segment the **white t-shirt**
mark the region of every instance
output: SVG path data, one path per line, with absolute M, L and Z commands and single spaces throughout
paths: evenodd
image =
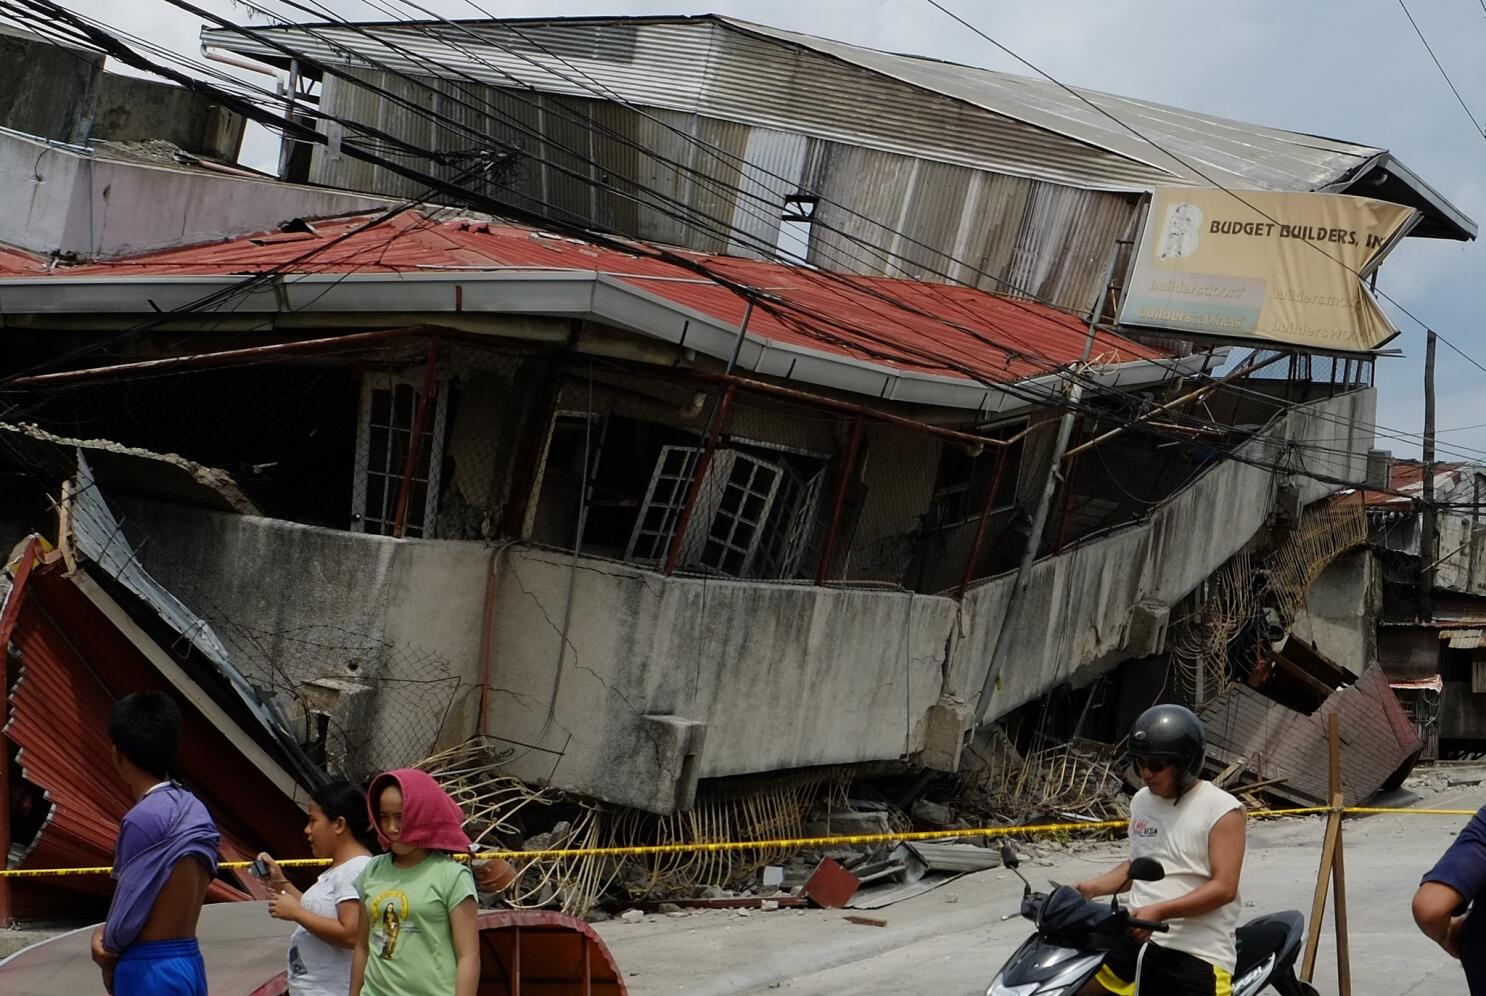
M 302 926 L 298 926 L 291 936 L 288 952 L 288 988 L 291 996 L 346 996 L 349 990 L 353 953 L 351 949 L 334 946 L 320 939 Z M 338 920 L 338 905 L 345 901 L 360 901 L 354 884 L 371 856 L 360 855 L 324 871 L 312 886 L 302 894 L 301 904 L 309 913 Z
M 1185 791 L 1177 804 L 1142 788 L 1131 801 L 1129 830 L 1131 858 L 1148 857 L 1160 861 L 1166 873 L 1160 882 L 1133 882 L 1130 906 L 1144 907 L 1185 896 L 1211 878 L 1212 871 L 1209 859 L 1209 833 L 1221 817 L 1243 806 L 1236 798 L 1207 781 L 1198 781 Z M 1202 916 L 1168 920 L 1169 932 L 1152 934 L 1151 942 L 1173 950 L 1182 951 L 1233 973 L 1236 965 L 1236 932 L 1242 904 L 1237 894 L 1231 902 Z

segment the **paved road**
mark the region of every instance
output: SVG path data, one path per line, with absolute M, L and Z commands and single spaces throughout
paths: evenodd
M 849 925 L 838 912 L 785 910 L 744 916 L 719 911 L 674 918 L 654 915 L 635 925 L 614 921 L 598 925 L 624 971 L 633 996 L 787 993 L 794 996 L 922 994 L 980 996 L 996 969 L 1028 933 L 1023 920 L 1000 918 L 1016 909 L 1021 886 L 1010 873 L 998 869 L 959 879 L 934 891 L 872 914 L 889 920 L 887 928 Z M 1449 844 L 1465 818 L 1385 815 L 1347 821 L 1345 839 L 1353 992 L 1359 996 L 1407 994 L 1467 996 L 1461 969 L 1413 927 L 1408 905 L 1420 875 Z M 1309 911 L 1324 827 L 1318 819 L 1296 818 L 1252 826 L 1242 889 L 1249 916 L 1281 909 Z M 1046 866 L 1027 866 L 1028 877 L 1073 881 L 1120 860 L 1121 850 L 1114 844 L 1050 854 Z M 1476 808 L 1486 795 L 1483 787 L 1426 792 L 1417 807 Z M 1321 993 L 1337 992 L 1334 937 L 1328 913 L 1315 982 Z

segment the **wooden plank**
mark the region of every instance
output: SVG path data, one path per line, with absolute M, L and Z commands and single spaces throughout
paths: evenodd
M 1331 794 L 1332 815 L 1337 821 L 1336 845 L 1333 856 L 1333 906 L 1337 947 L 1339 996 L 1351 996 L 1347 917 L 1345 897 L 1344 858 L 1344 837 L 1341 819 L 1344 802 L 1341 770 L 1339 725 L 1337 715 L 1333 712 L 1328 718 L 1329 775 Z
M 1339 815 L 1338 829 L 1332 869 L 1333 881 L 1333 905 L 1338 967 L 1338 996 L 1351 996 L 1350 967 L 1344 869 L 1344 836 Z M 1342 807 L 1342 794 L 1339 790 L 1333 797 L 1334 817 Z
M 1339 834 L 1341 817 L 1337 811 L 1329 813 L 1322 854 L 1308 927 L 1308 931 L 1300 978 L 1309 983 L 1313 978 L 1321 927 L 1331 878 L 1331 871 Z

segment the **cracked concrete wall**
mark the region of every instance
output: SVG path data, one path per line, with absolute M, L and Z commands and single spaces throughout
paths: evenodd
M 500 566 L 496 606 L 490 732 L 531 750 L 512 769 L 521 776 L 659 812 L 669 810 L 684 759 L 666 754 L 664 736 L 648 716 L 664 715 L 707 724 L 706 736 L 696 775 L 714 777 L 815 765 L 895 759 L 922 748 L 926 713 L 939 699 L 945 648 L 954 621 L 955 603 L 947 598 L 901 593 L 664 577 L 616 564 L 579 560 L 563 675 L 550 728 L 546 723 L 568 597 L 571 557 L 556 553 L 512 546 Z
M 679 780 L 827 764 L 896 759 L 923 748 L 926 716 L 938 700 L 956 604 L 948 598 L 893 592 L 664 577 L 603 560 L 580 559 L 566 660 L 551 724 L 547 724 L 569 583 L 570 556 L 514 545 L 497 561 L 488 730 L 517 750 L 509 770 L 524 778 L 662 813 L 674 808 Z M 482 671 L 479 650 L 492 548 L 479 542 L 400 540 L 137 500 L 116 500 L 147 570 L 212 624 L 251 681 L 282 690 L 324 674 L 365 682 L 375 688 L 368 731 L 376 743 L 369 767 L 400 765 L 475 733 Z M 706 724 L 704 747 L 689 773 L 666 721 L 651 716 Z
M 1305 607 L 1293 625 L 1293 634 L 1316 647 L 1321 653 L 1357 677 L 1378 660 L 1378 643 L 1376 622 L 1381 606 L 1381 581 L 1372 550 L 1362 549 L 1338 558 L 1324 570 L 1307 593 Z
M 110 497 L 145 568 L 163 585 L 212 625 L 241 671 L 255 684 L 288 701 L 298 686 L 321 677 L 347 678 L 374 688 L 367 729 L 346 731 L 347 740 L 362 745 L 355 760 L 359 767 L 378 769 L 410 763 L 473 732 L 481 676 L 480 631 L 492 550 L 481 542 L 397 540 L 263 518 L 207 511 L 150 500 Z
M 1146 521 L 1088 541 L 1034 565 L 1018 630 L 1009 640 L 991 715 L 999 717 L 1068 679 L 1084 668 L 1137 656 L 1125 648 L 1132 607 L 1143 601 L 1170 607 L 1251 539 L 1269 517 L 1275 488 L 1282 478 L 1293 481 L 1306 501 L 1314 501 L 1341 486 L 1311 477 L 1289 477 L 1270 469 L 1277 465 L 1305 470 L 1321 477 L 1362 483 L 1371 434 L 1354 427 L 1372 424 L 1375 395 L 1370 389 L 1319 401 L 1284 413 L 1237 453 L 1251 463 L 1232 460 L 1213 468 L 1158 508 Z M 1014 576 L 1009 573 L 984 583 L 966 595 L 966 636 L 956 644 L 945 692 L 975 699 L 981 689 L 1005 614 Z M 1352 447 L 1348 452 L 1332 452 L 1329 447 Z

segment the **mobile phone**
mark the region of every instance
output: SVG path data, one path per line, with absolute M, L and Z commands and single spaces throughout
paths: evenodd
M 270 872 L 267 862 L 261 859 L 254 859 L 250 865 L 249 870 L 252 875 L 261 879 L 269 878 Z

